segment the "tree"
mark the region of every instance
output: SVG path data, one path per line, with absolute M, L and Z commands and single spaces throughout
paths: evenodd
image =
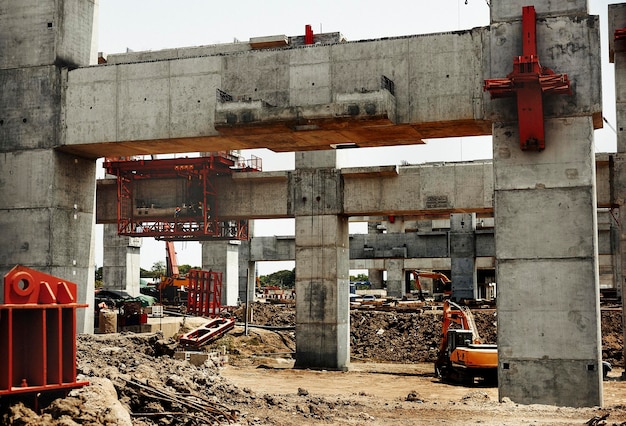
M 295 287 L 295 268 L 292 270 L 283 270 L 275 272 L 269 275 L 259 277 L 259 280 L 262 286 L 275 286 L 283 288 L 291 288 Z
M 153 278 L 157 278 L 161 276 L 166 274 L 166 269 L 165 262 L 163 261 L 158 261 L 153 264 L 153 265 L 151 269 L 152 275 Z
M 95 288 L 99 288 L 102 287 L 103 283 L 103 267 L 97 267 L 95 271 Z
M 369 281 L 368 275 L 362 273 L 355 276 L 350 276 L 350 281 L 353 282 L 365 282 Z

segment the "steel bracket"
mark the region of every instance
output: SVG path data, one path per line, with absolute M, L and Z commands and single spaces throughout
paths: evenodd
M 520 146 L 522 150 L 542 151 L 545 147 L 545 138 L 543 104 L 543 95 L 564 94 L 572 95 L 571 86 L 567 74 L 557 74 L 550 69 L 541 65 L 537 54 L 536 35 L 536 13 L 533 6 L 524 6 L 522 12 L 523 48 L 523 54 L 514 58 L 513 71 L 504 78 L 489 79 L 485 80 L 483 90 L 489 92 L 492 99 L 514 96 L 517 98 L 518 121 L 520 140 Z

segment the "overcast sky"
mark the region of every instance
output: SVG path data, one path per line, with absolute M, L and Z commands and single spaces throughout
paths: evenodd
M 310 24 L 315 32 L 340 32 L 350 41 L 396 36 L 452 31 L 489 25 L 489 9 L 485 0 L 438 0 L 429 2 L 413 0 L 312 0 L 304 3 L 291 0 L 240 0 L 233 2 L 198 0 L 99 0 L 98 51 L 107 54 L 161 49 L 247 41 L 252 37 L 282 34 L 289 36 L 303 35 L 305 25 Z M 491 158 L 491 142 L 489 137 L 475 138 L 455 138 L 431 141 L 425 145 L 349 150 L 349 156 L 341 162 L 348 166 L 395 165 L 406 161 L 414 164 L 432 161 L 463 161 Z M 590 13 L 599 15 L 601 21 L 604 115 L 611 126 L 615 127 L 615 107 L 613 65 L 608 63 L 607 24 L 607 6 L 622 1 L 589 0 Z M 165 259 L 165 244 L 151 239 L 144 239 L 140 266 L 148 270 L 157 261 Z M 263 170 L 293 169 L 293 154 L 276 154 L 263 150 L 253 152 L 263 158 Z M 201 265 L 199 244 L 191 243 L 176 243 L 179 264 Z M 605 125 L 605 129 L 595 131 L 596 152 L 614 152 L 616 148 L 616 137 L 612 128 Z M 265 235 L 293 233 L 292 221 L 281 221 L 280 231 L 270 224 L 257 223 L 256 232 Z M 274 270 L 292 268 L 294 263 L 260 265 L 260 273 L 266 274 Z M 101 238 L 97 238 L 96 265 L 102 266 Z

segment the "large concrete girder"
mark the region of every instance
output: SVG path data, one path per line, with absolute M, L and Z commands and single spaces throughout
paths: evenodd
M 385 166 L 346 168 L 340 170 L 343 180 L 342 201 L 342 214 L 349 216 L 362 216 L 389 215 L 408 216 L 412 215 L 448 218 L 451 213 L 473 212 L 478 213 L 493 213 L 493 165 L 490 160 L 460 163 L 430 163 L 412 166 Z M 229 189 L 218 193 L 218 202 L 221 216 L 234 219 L 262 219 L 294 217 L 294 173 L 289 171 L 278 172 L 238 173 L 218 179 L 217 187 Z M 97 183 L 97 200 L 96 223 L 116 223 L 116 190 L 115 179 L 100 179 Z M 612 204 L 612 167 L 607 154 L 600 154 L 596 156 L 597 197 L 598 208 L 609 208 Z M 542 155 L 542 161 L 531 169 L 510 164 L 510 168 L 516 175 L 522 173 L 531 175 L 540 167 L 552 173 L 552 180 L 558 180 L 562 177 L 551 167 L 559 158 L 549 152 Z M 513 156 L 517 147 L 511 138 L 511 146 L 502 147 L 503 155 Z M 505 168 L 498 176 L 504 183 L 511 175 Z
M 280 122 L 302 122 L 304 127 L 284 127 L 291 135 L 275 149 L 288 150 L 328 149 L 330 145 L 354 139 L 362 146 L 420 143 L 421 138 L 489 134 L 491 124 L 484 119 L 484 98 L 481 87 L 489 29 L 485 28 L 426 36 L 414 36 L 269 51 L 251 51 L 181 59 L 172 58 L 143 63 L 104 65 L 73 70 L 69 74 L 67 90 L 67 137 L 63 149 L 89 157 L 216 150 L 273 146 L 263 140 L 265 126 L 273 128 Z M 216 89 L 224 90 L 235 99 L 258 100 L 274 107 L 262 107 L 263 103 L 235 102 L 217 107 Z M 381 90 L 381 75 L 394 81 L 394 96 Z M 229 123 L 233 116 L 249 130 L 242 136 Z M 376 123 L 362 117 L 380 117 Z M 332 125 L 328 132 L 322 132 L 327 124 Z M 223 135 L 215 129 L 216 125 L 225 131 Z M 371 105 L 376 105 L 375 112 L 369 113 Z

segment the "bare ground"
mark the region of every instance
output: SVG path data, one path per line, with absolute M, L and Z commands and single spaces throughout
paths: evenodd
M 78 340 L 78 370 L 92 385 L 71 392 L 70 396 L 57 400 L 39 415 L 20 404 L 12 406 L 8 413 L 1 417 L 3 424 L 22 425 L 73 425 L 77 424 L 134 425 L 195 425 L 218 424 L 266 425 L 323 424 L 350 425 L 413 425 L 432 424 L 537 425 L 588 424 L 626 425 L 626 382 L 620 380 L 623 368 L 614 368 L 604 386 L 604 407 L 578 409 L 543 405 L 519 405 L 506 400 L 499 402 L 496 387 L 463 387 L 440 383 L 432 374 L 432 358 L 439 342 L 440 320 L 436 313 L 377 312 L 369 311 L 352 311 L 352 361 L 350 371 L 346 372 L 293 369 L 290 354 L 295 348 L 293 331 L 250 327 L 246 336 L 240 326 L 206 350 L 228 351 L 228 363 L 222 364 L 219 359 L 196 367 L 187 361 L 171 358 L 176 342 L 153 335 L 124 334 L 80 336 Z M 603 312 L 603 352 L 621 362 L 621 312 L 611 310 L 609 315 Z M 294 325 L 293 309 L 268 305 L 255 305 L 255 323 L 282 326 Z M 495 341 L 495 311 L 474 313 L 485 341 Z

